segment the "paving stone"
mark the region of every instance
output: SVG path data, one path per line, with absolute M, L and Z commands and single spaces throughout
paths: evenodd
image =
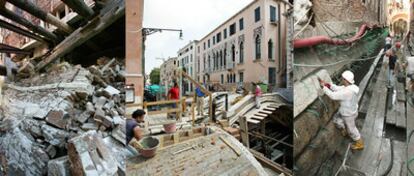
M 67 131 L 63 130 L 62 130 L 45 124 L 41 126 L 41 128 L 43 136 L 47 142 L 55 146 L 62 147 L 64 147 L 66 143 L 66 139 L 67 139 L 69 134 Z
M 57 158 L 49 161 L 48 164 L 48 176 L 70 176 L 70 170 L 69 161 L 69 157 L 67 156 L 62 156 L 64 157 Z
M 94 131 L 89 131 L 69 140 L 68 147 L 68 152 L 71 174 L 74 175 L 115 175 L 118 170 L 117 164 L 113 164 L 117 162 L 113 154 L 106 145 L 101 137 Z
M 46 122 L 47 122 L 52 125 L 59 128 L 64 129 L 65 129 L 68 122 L 69 116 L 65 111 L 59 110 L 53 110 L 49 112 L 46 118 Z

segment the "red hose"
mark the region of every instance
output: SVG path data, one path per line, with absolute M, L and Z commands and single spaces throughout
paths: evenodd
M 363 24 L 360 28 L 356 35 L 348 39 L 338 39 L 332 38 L 325 36 L 316 36 L 303 39 L 298 39 L 294 40 L 294 48 L 300 48 L 313 46 L 321 44 L 340 45 L 344 45 L 352 43 L 358 40 L 364 35 L 365 31 L 371 29 L 375 27 L 375 26 L 370 27 L 366 24 Z

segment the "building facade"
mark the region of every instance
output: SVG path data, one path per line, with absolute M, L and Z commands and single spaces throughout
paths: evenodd
M 191 76 L 193 79 L 196 78 L 196 68 L 195 70 L 196 64 L 196 47 L 198 43 L 198 41 L 196 40 L 192 40 L 194 41 L 191 41 L 185 46 L 178 51 L 177 64 L 178 68 L 185 70 L 189 76 Z M 182 90 L 183 94 L 188 94 L 192 93 L 194 89 L 195 89 L 193 84 L 189 81 L 187 79 L 183 79 L 182 82 Z
M 177 66 L 177 57 L 171 57 L 164 61 L 162 65 L 160 67 L 160 85 L 165 86 L 167 91 L 173 85 L 173 81 L 176 81 L 176 71 L 178 67 Z
M 196 47 L 196 63 L 197 80 L 208 85 L 219 85 L 224 89 L 230 90 L 242 85 L 250 87 L 252 82 L 260 82 L 268 84 L 271 87 L 285 87 L 286 85 L 286 30 L 286 18 L 283 14 L 288 10 L 288 5 L 281 1 L 271 0 L 255 0 L 234 15 L 208 34 L 199 41 Z

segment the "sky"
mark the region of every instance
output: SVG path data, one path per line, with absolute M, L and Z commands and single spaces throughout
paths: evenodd
M 165 31 L 161 33 L 158 32 L 148 36 L 145 42 L 145 73 L 149 74 L 152 69 L 161 65 L 163 61 L 156 58 L 161 58 L 176 57 L 179 49 L 187 44 L 192 40 L 199 40 L 213 30 L 251 2 L 254 0 L 146 0 L 144 3 L 144 15 L 143 28 L 162 28 L 183 29 L 183 39 L 179 40 L 179 32 L 173 32 Z

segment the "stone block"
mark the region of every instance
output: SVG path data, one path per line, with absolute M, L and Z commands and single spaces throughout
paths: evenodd
M 102 108 L 105 104 L 107 102 L 107 98 L 106 98 L 102 96 L 98 97 L 100 98 L 97 98 L 95 105 L 95 108 L 98 109 L 102 109 Z
M 92 102 L 87 102 L 85 106 L 86 108 L 86 112 L 87 112 L 92 115 L 95 111 L 95 107 L 94 107 Z
M 62 130 L 45 124 L 41 126 L 42 134 L 46 141 L 51 144 L 55 146 L 62 147 L 64 147 L 66 143 L 66 139 L 68 138 L 69 134 L 67 131 L 63 130 Z
M 86 131 L 91 130 L 97 130 L 99 128 L 97 124 L 95 123 L 86 123 L 82 125 L 81 128 L 82 129 Z
M 50 158 L 54 158 L 55 157 L 57 152 L 55 147 L 53 145 L 49 145 L 46 149 L 46 151 L 48 154 Z
M 75 120 L 81 123 L 85 123 L 91 115 L 86 111 L 84 112 L 79 115 L 75 117 Z
M 69 162 L 69 158 L 68 156 L 64 156 L 64 157 L 57 158 L 49 161 L 48 164 L 48 176 L 70 176 L 70 169 Z
M 109 85 L 104 89 L 104 94 L 107 98 L 111 98 L 112 96 L 120 94 L 120 91 L 117 89 Z
M 69 140 L 68 147 L 68 153 L 70 166 L 70 170 L 72 175 L 82 176 L 87 175 L 114 175 L 118 172 L 118 168 L 116 163 L 116 159 L 113 154 L 106 145 L 101 137 L 94 131 L 89 131 Z
M 126 145 L 126 138 L 125 123 L 124 123 L 120 125 L 119 125 L 112 130 L 111 135 L 111 136 L 119 142 L 124 145 Z

